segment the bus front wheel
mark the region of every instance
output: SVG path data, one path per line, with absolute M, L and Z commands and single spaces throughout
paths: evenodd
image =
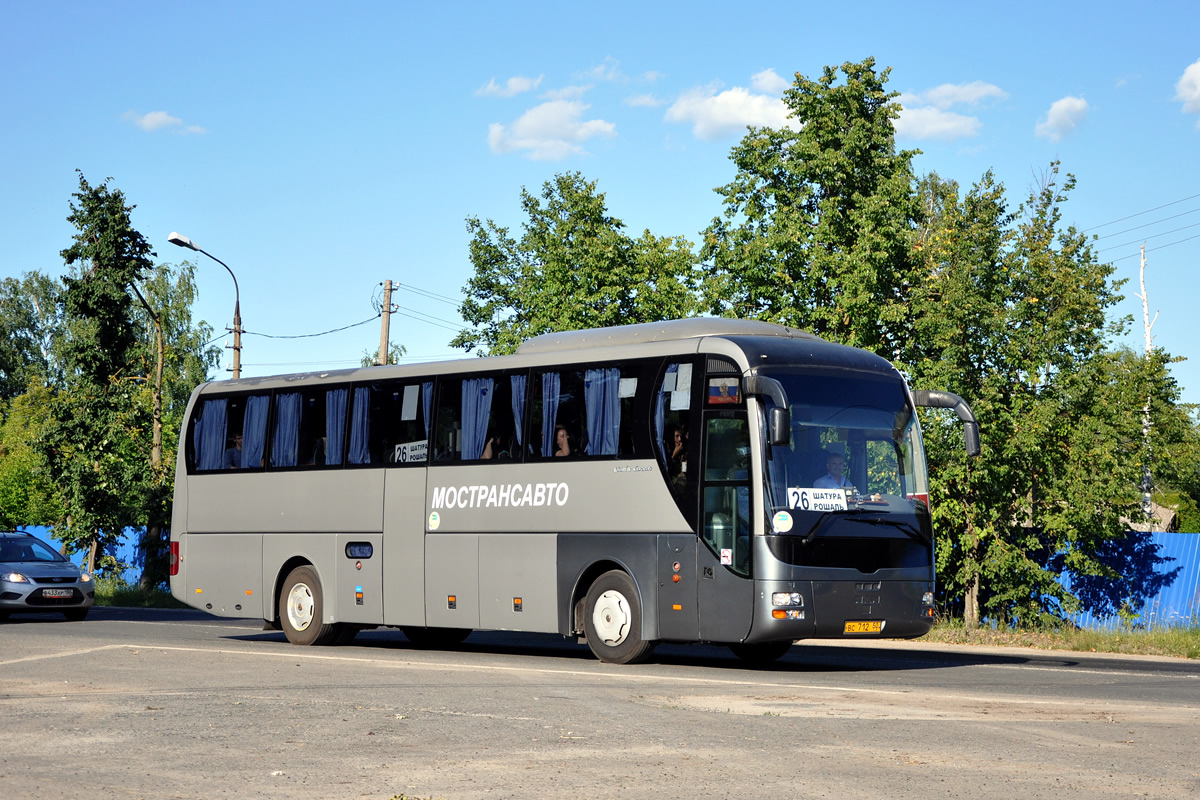
M 624 664 L 642 662 L 654 650 L 655 642 L 642 640 L 642 612 L 636 585 L 625 572 L 614 570 L 601 575 L 590 587 L 585 601 L 584 629 L 588 645 L 595 656 L 603 662 Z
M 280 616 L 283 631 L 289 642 L 299 645 L 326 645 L 336 641 L 340 632 L 340 625 L 321 622 L 324 615 L 323 602 L 323 592 L 317 572 L 310 566 L 302 566 L 293 570 L 284 581 L 279 600 Z

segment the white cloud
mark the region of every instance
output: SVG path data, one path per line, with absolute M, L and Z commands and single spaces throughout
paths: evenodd
M 719 85 L 691 89 L 680 96 L 666 111 L 665 121 L 691 124 L 694 135 L 699 139 L 712 140 L 740 132 L 748 126 L 786 127 L 789 121 L 787 108 L 779 98 L 761 94 L 755 94 L 743 87 L 735 87 L 718 93 Z
M 1051 106 L 1044 120 L 1038 123 L 1035 128 L 1035 134 L 1040 137 L 1047 138 L 1053 141 L 1057 141 L 1073 130 L 1083 121 L 1088 109 L 1088 104 L 1083 98 L 1068 96 L 1054 102 Z
M 644 81 L 652 83 L 657 81 L 665 77 L 665 73 L 652 70 L 643 73 L 641 77 Z
M 911 139 L 929 139 L 949 141 L 978 135 L 982 124 L 978 118 L 952 112 L 933 107 L 904 108 L 894 123 L 897 135 Z
M 619 62 L 611 56 L 607 56 L 603 62 L 584 73 L 584 77 L 594 80 L 601 81 L 612 81 L 623 80 L 625 77 L 619 68 Z
M 941 110 L 947 110 L 955 105 L 964 104 L 974 108 L 982 101 L 988 99 L 1006 99 L 1008 95 L 1005 91 L 995 85 L 979 81 L 964 84 L 943 84 L 925 92 L 905 95 L 909 103 L 933 106 Z
M 551 100 L 527 111 L 511 125 L 495 123 L 489 126 L 488 142 L 493 153 L 524 151 L 527 158 L 540 161 L 559 160 L 571 154 L 586 153 L 581 144 L 595 137 L 611 137 L 616 135 L 615 124 L 600 119 L 582 120 L 583 114 L 590 106 L 578 101 Z
M 786 79 L 780 76 L 772 69 L 769 68 L 752 76 L 751 81 L 752 87 L 757 91 L 767 94 L 779 95 L 791 85 Z
M 1200 59 L 1187 67 L 1176 85 L 1176 94 L 1175 98 L 1183 103 L 1183 111 L 1187 113 L 1200 113 Z M 1197 128 L 1200 128 L 1200 121 L 1197 121 Z
M 577 85 L 569 86 L 554 90 L 549 90 L 540 96 L 542 99 L 551 100 L 572 100 L 579 99 L 589 90 L 594 87 L 590 84 L 585 85 Z
M 625 105 L 633 107 L 657 107 L 662 105 L 666 102 L 657 98 L 652 94 L 646 93 L 628 97 L 623 101 Z
M 949 141 L 978 135 L 983 126 L 979 118 L 950 110 L 956 106 L 964 105 L 973 110 L 986 100 L 999 100 L 1007 98 L 1009 94 L 997 86 L 981 81 L 974 81 L 966 84 L 943 84 L 923 92 L 903 93 L 897 99 L 902 111 L 894 123 L 898 136 L 916 140 L 931 139 Z
M 147 132 L 154 132 L 166 129 L 176 129 L 177 133 L 192 134 L 201 134 L 206 133 L 204 128 L 197 126 L 185 126 L 180 118 L 175 117 L 164 111 L 157 111 L 141 114 L 131 111 L 124 113 L 123 118 L 132 122 L 138 127 Z
M 511 97 L 535 89 L 542 81 L 543 75 L 536 78 L 517 76 L 511 77 L 502 85 L 497 84 L 494 78 L 490 79 L 488 83 L 476 90 L 476 96 Z

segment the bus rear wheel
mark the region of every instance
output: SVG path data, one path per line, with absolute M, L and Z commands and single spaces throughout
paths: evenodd
M 641 636 L 642 612 L 636 585 L 625 572 L 614 570 L 603 574 L 591 585 L 587 594 L 584 611 L 584 630 L 589 648 L 599 660 L 610 663 L 629 664 L 645 660 L 654 649 L 656 642 L 643 640 Z
M 751 664 L 766 665 L 776 661 L 788 652 L 794 642 L 789 641 L 777 641 L 747 644 L 733 644 L 729 645 L 732 652 L 740 659 Z
M 323 623 L 323 592 L 317 572 L 310 566 L 302 566 L 292 570 L 284 581 L 279 598 L 280 617 L 282 629 L 289 642 L 299 645 L 326 645 L 336 642 L 342 629 L 338 624 Z

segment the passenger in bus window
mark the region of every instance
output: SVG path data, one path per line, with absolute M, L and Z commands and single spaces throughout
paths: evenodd
M 242 464 L 242 450 L 243 438 L 242 434 L 238 433 L 233 435 L 232 440 L 232 446 L 226 449 L 223 464 L 223 469 L 234 469 L 241 468 Z
M 686 485 L 687 475 L 687 435 L 685 427 L 681 425 L 673 429 L 673 442 L 668 464 L 668 471 L 672 487 L 677 492 L 682 492 Z
M 554 454 L 556 457 L 569 456 L 572 454 L 572 439 L 564 425 L 556 425 L 555 430 L 555 450 Z
M 826 473 L 817 479 L 814 483 L 815 488 L 835 489 L 850 486 L 844 475 L 844 458 L 840 454 L 831 452 L 826 456 Z

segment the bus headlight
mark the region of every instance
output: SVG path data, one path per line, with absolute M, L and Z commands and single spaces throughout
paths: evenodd
M 932 592 L 925 592 L 922 597 L 922 604 L 930 607 L 934 605 L 934 596 Z
M 803 597 L 799 592 L 776 592 L 772 594 L 772 604 L 777 607 L 782 606 L 804 606 Z

